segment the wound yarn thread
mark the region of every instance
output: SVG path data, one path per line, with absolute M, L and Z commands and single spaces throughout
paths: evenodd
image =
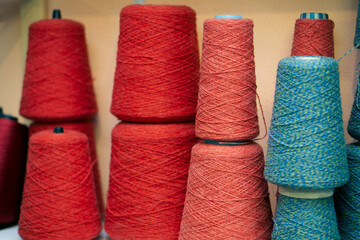
M 96 148 L 94 128 L 94 123 L 90 120 L 86 120 L 88 121 L 83 121 L 67 123 L 59 123 L 61 122 L 53 123 L 39 123 L 41 122 L 32 123 L 29 128 L 29 135 L 30 137 L 34 134 L 41 131 L 54 129 L 54 127 L 60 126 L 64 128 L 65 131 L 69 130 L 78 131 L 84 133 L 88 137 L 91 156 L 91 161 L 93 164 L 93 176 L 95 183 L 97 198 L 98 206 L 100 214 L 103 215 L 104 211 L 104 205 L 102 197 L 102 193 L 98 163 L 98 160 L 96 152 Z
M 30 240 L 34 239 L 57 240 L 80 240 L 78 239 L 89 240 L 94 238 L 101 232 L 101 225 L 100 218 L 96 202 L 96 197 L 92 169 L 94 163 L 90 163 L 90 150 L 87 136 L 82 133 L 65 129 L 64 133 L 55 133 L 51 131 L 44 131 L 34 134 L 30 138 L 27 169 L 19 224 L 19 234 L 24 239 Z
M 207 19 L 204 23 L 204 32 L 202 58 L 199 87 L 198 109 L 196 119 L 196 135 L 202 139 L 223 140 L 228 140 L 232 141 L 241 140 L 250 140 L 258 136 L 259 132 L 258 120 L 256 104 L 256 86 L 254 57 L 253 34 L 253 22 L 249 19 Z
M 18 123 L 16 119 L 10 119 L 0 114 L 0 197 L 0 225 L 14 223 L 18 220 L 20 209 L 25 172 L 27 155 L 28 135 L 28 128 L 24 125 Z
M 333 30 L 335 25 L 333 21 L 328 19 L 305 19 L 297 19 L 295 24 L 295 28 L 291 53 L 291 56 L 321 56 L 330 57 L 334 58 L 334 37 Z
M 356 77 L 357 81 L 357 86 L 356 93 L 354 98 L 354 102 L 352 108 L 350 118 L 348 124 L 347 130 L 349 134 L 349 135 L 358 140 L 360 140 L 360 87 L 359 70 L 360 62 L 357 67 Z
M 191 8 L 184 6 L 156 5 L 139 5 L 135 4 L 122 8 L 120 19 L 120 32 L 118 46 L 117 60 L 111 109 L 112 114 L 122 120 L 130 122 L 165 123 L 189 121 L 194 120 L 196 111 L 199 71 L 199 58 L 196 28 L 196 18 L 195 13 Z
M 110 172 L 110 179 L 105 220 L 105 230 L 113 240 L 127 239 L 169 239 L 173 240 L 178 239 L 181 218 L 185 196 L 191 149 L 196 141 L 193 123 L 155 124 L 143 124 L 119 123 L 112 131 L 112 148 Z
M 268 186 L 263 176 L 264 161 L 262 149 L 257 143 L 253 143 L 234 146 L 199 143 L 194 146 L 192 151 L 187 190 L 180 232 L 179 239 L 183 240 L 187 239 L 191 240 L 214 239 L 271 239 L 272 224 L 270 203 L 268 193 Z
M 341 239 L 348 240 L 353 239 L 357 239 L 360 234 L 360 146 L 357 144 L 347 144 L 347 152 L 350 178 L 348 183 L 341 187 L 336 190 L 334 196 L 336 210 L 339 230 L 340 231 Z
M 272 235 L 272 240 L 307 240 L 311 239 L 328 240 L 341 240 L 337 226 L 333 197 L 314 199 L 309 199 L 293 198 L 281 195 L 280 194 L 277 206 L 276 215 L 274 222 L 274 229 Z
M 269 133 L 268 148 L 265 169 L 265 176 L 267 180 L 275 184 L 296 189 L 330 189 L 341 186 L 347 182 L 349 178 L 343 129 L 342 114 L 339 84 L 339 75 L 338 64 L 336 60 L 328 57 L 290 57 L 281 60 L 278 67 L 273 114 Z
M 88 119 L 96 115 L 97 109 L 89 64 L 85 39 L 84 26 L 80 23 L 74 21 L 62 19 L 48 19 L 36 22 L 30 25 L 29 32 L 29 39 L 24 82 L 23 85 L 22 96 L 20 108 L 20 114 L 25 117 L 36 121 L 53 122 L 63 121 L 82 120 Z

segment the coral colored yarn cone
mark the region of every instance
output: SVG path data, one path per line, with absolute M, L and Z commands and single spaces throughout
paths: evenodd
M 81 132 L 88 136 L 89 142 L 91 157 L 92 162 L 94 163 L 93 168 L 93 172 L 96 190 L 97 198 L 98 205 L 100 214 L 103 215 L 104 211 L 104 205 L 102 197 L 102 191 L 101 186 L 98 160 L 96 152 L 96 148 L 94 128 L 94 123 L 90 120 L 86 120 L 88 121 L 83 121 L 63 123 L 57 122 L 59 123 L 43 123 L 37 122 L 30 125 L 29 132 L 30 138 L 34 134 L 41 131 L 54 129 L 54 127 L 58 126 L 62 126 L 65 130 L 72 130 Z
M 91 169 L 89 144 L 88 139 L 85 134 L 76 131 L 66 130 L 68 131 L 56 133 L 52 131 L 43 131 L 35 134 L 30 138 L 27 170 L 19 223 L 19 234 L 24 239 L 66 240 L 93 239 L 98 235 L 101 229 L 100 216 L 97 208 L 93 177 Z
M 20 114 L 25 117 L 37 121 L 52 122 L 78 120 L 84 120 L 90 118 L 97 114 L 97 109 L 89 64 L 85 38 L 84 26 L 80 23 L 74 21 L 62 19 L 50 19 L 38 21 L 30 25 L 29 32 L 29 39 L 24 82 L 23 87 L 20 109 Z

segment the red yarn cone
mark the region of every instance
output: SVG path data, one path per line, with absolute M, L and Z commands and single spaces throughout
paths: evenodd
M 122 9 L 120 19 L 120 31 L 113 94 L 111 109 L 112 114 L 122 120 L 130 122 L 155 123 L 165 123 L 191 121 L 195 119 L 199 71 L 199 60 L 195 13 L 191 8 L 183 6 L 157 5 L 131 5 Z
M 20 114 L 25 117 L 37 121 L 52 122 L 78 120 L 83 120 L 88 119 L 96 115 L 97 109 L 88 59 L 87 50 L 85 40 L 84 26 L 77 22 L 69 20 L 59 19 L 51 19 L 49 20 L 41 20 L 30 25 L 29 32 L 29 39 L 24 82 L 20 110 Z
M 291 56 L 323 56 L 330 57 L 334 58 L 334 39 L 333 30 L 335 25 L 333 21 L 328 19 L 297 19 L 296 21 L 293 42 L 291 53 Z
M 262 148 L 256 143 L 234 146 L 216 145 L 200 143 L 194 146 L 192 152 L 186 197 L 180 232 L 179 239 L 183 240 L 187 239 L 191 240 L 200 239 L 245 239 L 262 240 L 271 239 L 272 224 L 270 203 L 268 193 L 268 185 L 263 175 L 264 167 L 264 162 Z
M 54 123 L 34 123 L 30 125 L 29 132 L 30 138 L 34 134 L 41 131 L 54 129 L 54 127 L 60 126 L 67 130 L 72 130 L 81 132 L 88 136 L 91 156 L 91 161 L 94 163 L 93 168 L 93 172 L 96 190 L 97 198 L 98 205 L 100 214 L 103 215 L 104 213 L 104 205 L 102 197 L 102 192 L 100 179 L 100 175 L 98 165 L 98 160 L 96 152 L 95 136 L 94 131 L 94 125 L 93 121 L 89 120 L 87 121 L 83 121 L 67 123 L 59 123 L 61 122 Z
M 178 236 L 185 195 L 188 170 L 191 149 L 196 140 L 194 132 L 194 123 L 164 124 L 140 124 L 120 123 L 112 130 L 112 151 L 110 171 L 110 181 L 105 220 L 105 228 L 112 240 L 129 239 L 149 239 L 176 240 Z
M 35 134 L 30 138 L 27 170 L 19 223 L 19 233 L 22 238 L 29 240 L 35 239 L 56 240 L 67 240 L 92 239 L 98 235 L 101 230 L 100 218 L 96 203 L 96 197 L 92 171 L 92 167 L 90 163 L 90 153 L 88 139 L 84 133 L 68 130 L 62 133 L 55 133 L 51 131 L 43 131 Z
M 28 140 L 28 128 L 25 126 L 18 123 L 16 119 L 10 119 L 0 114 L 0 224 L 6 224 L 15 223 L 18 219 L 20 211 L 20 206 L 25 175 L 26 159 Z

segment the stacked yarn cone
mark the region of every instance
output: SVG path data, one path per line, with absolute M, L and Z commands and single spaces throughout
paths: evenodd
M 360 234 L 360 160 L 360 147 L 359 143 L 360 139 L 360 130 L 359 126 L 360 114 L 360 79 L 357 71 L 357 87 L 354 101 L 347 129 L 349 135 L 358 141 L 347 145 L 347 155 L 349 170 L 349 182 L 335 191 L 334 197 L 337 216 L 339 231 L 342 239 L 346 240 L 357 239 Z M 359 1 L 357 18 L 356 21 L 356 31 L 354 39 L 354 47 L 359 48 L 360 40 L 360 1 Z
M 94 128 L 93 119 L 97 113 L 97 109 L 87 51 L 84 26 L 80 23 L 71 20 L 61 19 L 61 15 L 60 10 L 54 10 L 52 19 L 41 20 L 30 25 L 29 32 L 29 39 L 25 73 L 20 110 L 20 114 L 25 117 L 35 121 L 30 128 L 30 137 L 36 133 L 47 130 L 51 130 L 56 126 L 63 126 L 65 132 L 73 130 L 84 133 L 90 143 L 90 148 L 86 148 L 92 158 L 86 159 L 89 163 L 91 177 L 89 185 L 94 187 L 86 190 L 91 196 L 92 192 L 96 192 L 97 213 L 102 215 L 104 210 L 100 183 L 100 179 L 96 154 L 96 146 L 94 136 Z M 28 193 L 29 201 L 36 201 L 37 194 Z M 69 239 L 70 235 L 58 236 L 58 238 Z M 46 239 L 55 239 L 54 235 Z M 32 239 L 30 234 L 26 239 Z M 34 223 L 33 228 L 39 227 Z M 58 174 L 67 174 L 66 171 Z M 31 189 L 31 185 L 26 185 Z M 49 224 L 49 228 L 54 227 Z M 69 230 L 73 227 L 69 225 Z M 31 232 L 31 228 L 26 230 Z M 53 214 L 62 214 L 54 212 Z
M 340 239 L 337 223 L 333 197 L 334 189 L 343 185 L 348 181 L 349 177 L 343 128 L 339 81 L 339 71 L 337 61 L 333 58 L 333 22 L 327 19 L 327 14 L 305 13 L 297 20 L 292 52 L 292 56 L 281 60 L 278 67 L 274 105 L 271 125 L 269 133 L 268 148 L 265 169 L 265 179 L 279 186 L 279 198 L 274 222 L 273 239 Z
M 195 145 L 192 151 L 186 197 L 180 232 L 179 239 L 270 239 L 272 227 L 271 213 L 267 183 L 263 177 L 264 161 L 262 147 L 251 141 L 258 136 L 259 132 L 256 103 L 256 89 L 253 38 L 253 22 L 238 15 L 219 15 L 214 19 L 207 19 L 204 24 L 204 33 L 199 88 L 198 110 L 196 120 L 196 135 L 204 140 Z
M 0 229 L 9 225 L 14 224 L 18 221 L 25 174 L 28 139 L 28 128 L 24 125 L 18 123 L 17 118 L 3 113 L 0 107 L 0 184 L 0 208 Z
M 178 239 L 179 231 L 185 196 L 191 149 L 196 141 L 194 123 L 196 109 L 197 89 L 199 70 L 199 62 L 195 12 L 187 6 L 153 5 L 131 5 L 122 9 L 120 16 L 120 32 L 111 111 L 114 116 L 126 122 L 117 124 L 112 131 L 112 146 L 109 189 L 107 196 L 107 202 L 105 220 L 105 230 L 112 239 L 153 239 L 174 240 Z

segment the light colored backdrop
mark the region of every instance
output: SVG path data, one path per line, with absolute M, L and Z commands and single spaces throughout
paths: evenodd
M 338 59 L 351 48 L 354 35 L 357 4 L 358 0 L 305 0 L 301 1 L 289 0 L 220 0 L 147 0 L 147 4 L 163 4 L 186 5 L 192 7 L 197 13 L 197 28 L 200 46 L 202 38 L 203 21 L 217 14 L 240 14 L 254 21 L 254 38 L 256 71 L 258 91 L 264 110 L 267 126 L 270 126 L 277 65 L 279 60 L 290 55 L 295 21 L 302 12 L 326 12 L 335 23 L 335 58 Z M 48 0 L 46 6 L 49 17 L 53 8 L 61 8 L 63 17 L 81 22 L 85 25 L 90 62 L 99 109 L 96 125 L 96 137 L 102 184 L 105 196 L 108 185 L 111 142 L 111 130 L 118 121 L 109 111 L 111 100 L 119 27 L 119 15 L 121 8 L 134 2 L 127 0 L 76 0 Z M 21 37 L 20 14 L 20 0 L 0 0 L 0 104 L 7 113 L 18 116 L 23 76 L 23 65 L 21 45 Z M 340 62 L 340 70 L 341 90 L 344 125 L 346 130 L 354 95 L 356 82 L 355 75 L 356 64 L 360 59 L 360 50 L 355 50 Z M 266 153 L 267 138 L 259 141 Z M 346 143 L 353 141 L 346 132 Z M 264 123 L 260 121 L 262 133 L 264 132 Z M 29 123 L 30 122 L 20 117 L 20 121 Z M 271 188 L 273 200 L 275 188 Z

